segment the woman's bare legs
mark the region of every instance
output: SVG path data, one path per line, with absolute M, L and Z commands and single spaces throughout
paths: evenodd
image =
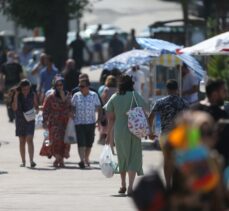
M 121 179 L 121 187 L 126 187 L 126 172 L 122 172 L 120 173 Z
M 20 136 L 19 139 L 19 145 L 20 153 L 22 161 L 22 167 L 24 164 L 24 167 L 26 162 L 25 157 L 25 152 L 26 138 L 25 136 Z
M 129 183 L 128 190 L 128 194 L 131 194 L 133 189 L 134 179 L 135 181 L 136 172 L 132 171 L 128 171 Z
M 30 136 L 26 136 L 26 141 L 28 145 L 28 150 L 30 161 L 31 164 L 33 162 L 34 154 L 34 149 L 33 136 L 29 135 Z

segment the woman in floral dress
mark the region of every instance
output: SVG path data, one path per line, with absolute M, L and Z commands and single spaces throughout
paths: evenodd
M 68 158 L 69 156 L 70 145 L 64 143 L 64 139 L 65 131 L 69 117 L 72 116 L 71 96 L 64 90 L 64 80 L 61 76 L 57 75 L 54 80 L 54 92 L 48 96 L 44 103 L 43 109 L 44 127 L 47 127 L 49 131 L 49 139 L 51 142 L 51 152 L 55 159 L 54 164 L 53 162 L 54 167 L 64 167 L 64 158 Z

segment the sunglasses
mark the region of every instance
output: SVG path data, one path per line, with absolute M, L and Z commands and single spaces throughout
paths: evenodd
M 87 86 L 84 85 L 80 85 L 79 88 L 85 88 Z

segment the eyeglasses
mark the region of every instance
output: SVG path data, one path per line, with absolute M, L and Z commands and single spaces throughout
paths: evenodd
M 83 85 L 79 85 L 79 88 L 85 88 L 87 86 Z

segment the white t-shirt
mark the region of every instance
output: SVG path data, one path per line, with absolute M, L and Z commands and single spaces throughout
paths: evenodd
M 134 90 L 138 92 L 141 96 L 142 94 L 141 85 L 144 84 L 145 84 L 145 77 L 144 73 L 140 70 L 135 71 L 129 70 L 125 73 L 130 76 L 131 76 L 133 81 L 134 81 Z
M 197 78 L 191 73 L 190 72 L 188 73 L 183 77 L 182 82 L 182 91 L 184 92 L 191 89 L 194 86 L 198 86 L 199 82 Z M 187 101 L 187 102 L 191 104 L 197 102 L 198 100 L 198 92 L 196 92 L 194 93 L 189 95 L 183 96 L 183 99 Z

